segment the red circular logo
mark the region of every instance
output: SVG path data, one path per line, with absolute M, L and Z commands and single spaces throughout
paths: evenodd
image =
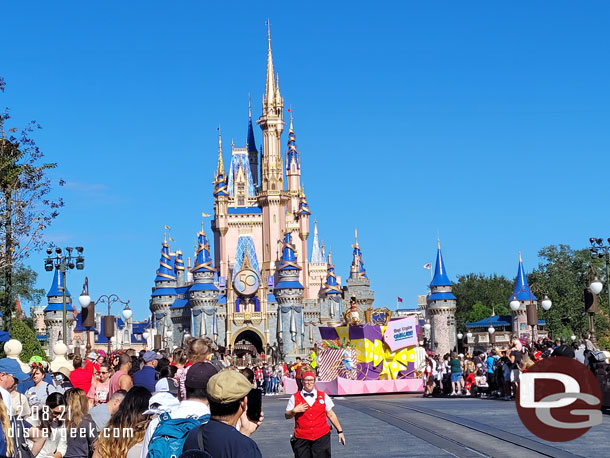
M 549 357 L 537 363 L 521 375 L 516 396 L 516 406 L 520 419 L 529 431 L 544 440 L 556 442 L 563 442 L 573 440 L 586 433 L 591 427 L 601 423 L 602 419 L 601 409 L 601 391 L 599 383 L 593 373 L 585 366 L 574 359 L 563 357 Z

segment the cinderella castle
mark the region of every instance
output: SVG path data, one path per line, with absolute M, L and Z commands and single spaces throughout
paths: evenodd
M 192 265 L 190 256 L 185 267 L 183 251 L 171 250 L 166 238 L 162 244 L 161 257 L 150 302 L 155 331 L 165 347 L 172 348 L 181 344 L 186 336 L 209 336 L 228 351 L 237 354 L 265 354 L 288 359 L 309 353 L 319 337 L 318 326 L 340 321 L 346 304 L 354 296 L 361 311 L 372 305 L 374 298 L 366 272 L 356 232 L 349 277 L 342 287 L 336 275 L 330 251 L 327 256 L 319 241 L 316 221 L 314 227 L 311 254 L 308 245 L 311 213 L 301 181 L 301 161 L 291 115 L 286 150 L 282 153 L 281 135 L 284 129 L 284 102 L 280 93 L 279 80 L 274 71 L 269 30 L 266 83 L 261 116 L 256 122 L 262 130 L 262 146 L 258 152 L 250 109 L 245 147 L 232 146 L 228 172 L 224 161 L 220 131 L 218 135 L 218 157 L 213 185 L 214 211 L 210 236 L 205 232 L 203 221 L 197 240 Z M 214 243 L 213 254 L 210 248 L 211 236 Z

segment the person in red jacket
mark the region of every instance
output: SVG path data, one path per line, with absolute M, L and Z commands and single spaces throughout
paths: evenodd
M 337 430 L 340 444 L 345 445 L 345 437 L 337 416 L 332 409 L 334 404 L 331 398 L 323 392 L 316 390 L 315 385 L 316 375 L 312 368 L 307 368 L 302 373 L 303 389 L 292 395 L 287 405 L 285 415 L 286 419 L 295 418 L 295 428 L 291 443 L 295 458 L 330 458 L 331 454 L 330 428 L 327 418 Z

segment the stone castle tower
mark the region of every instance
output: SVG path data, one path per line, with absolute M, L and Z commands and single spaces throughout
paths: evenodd
M 526 278 L 521 253 L 519 253 L 518 273 L 517 274 L 513 295 L 509 299 L 509 303 L 516 298 L 520 303 L 520 307 L 516 310 L 511 310 L 512 320 L 512 325 L 513 333 L 520 337 L 525 334 L 529 336 L 532 334 L 528 331 L 527 320 L 527 305 L 531 303 L 537 306 L 537 299 L 531 291 Z
M 55 268 L 53 280 L 51 287 L 47 294 L 48 304 L 43 312 L 49 346 L 49 356 L 54 357 L 53 348 L 56 342 L 63 341 L 67 346 L 72 340 L 72 330 L 74 323 L 74 316 L 75 310 L 72 304 L 72 300 L 70 292 L 66 289 L 65 293 L 66 299 L 66 324 L 68 336 L 62 336 L 63 328 L 63 290 L 65 282 L 65 273 L 62 273 L 59 268 Z
M 456 327 L 455 322 L 456 298 L 452 292 L 452 284 L 447 275 L 445 268 L 440 245 L 440 241 L 438 241 L 435 271 L 434 276 L 430 284 L 430 293 L 427 298 L 427 314 L 430 318 L 431 322 L 431 331 L 430 344 L 429 348 L 438 354 L 443 355 L 450 352 L 457 347 Z

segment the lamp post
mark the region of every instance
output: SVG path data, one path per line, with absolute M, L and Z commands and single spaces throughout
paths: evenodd
M 610 278 L 610 238 L 607 239 L 608 245 L 604 245 L 604 240 L 601 238 L 594 238 L 592 236 L 589 240 L 591 245 L 590 250 L 591 258 L 596 259 L 603 259 L 605 263 L 606 271 L 606 282 L 608 282 Z M 607 286 L 609 305 L 610 303 L 610 286 Z M 593 294 L 598 294 L 601 292 L 601 288 L 598 293 Z
M 111 305 L 117 302 L 125 305 L 125 309 L 122 311 L 123 315 L 126 320 L 132 317 L 132 312 L 129 308 L 129 301 L 125 301 L 121 300 L 119 296 L 115 294 L 109 295 L 102 295 L 97 299 L 96 303 L 103 303 L 107 304 L 108 308 L 108 314 L 103 318 L 104 322 L 104 335 L 108 340 L 108 354 L 112 353 L 112 343 L 110 339 L 114 336 L 114 317 L 111 313 Z
M 81 311 L 81 319 L 83 327 L 85 327 L 87 336 L 86 345 L 86 353 L 89 354 L 92 348 L 91 339 L 91 328 L 95 326 L 95 304 L 91 300 L 89 294 L 88 281 L 88 277 L 85 277 L 85 280 L 81 294 L 79 297 L 79 302 L 82 308 Z
M 529 290 L 522 288 L 512 296 L 509 304 L 511 311 L 517 311 L 521 306 L 521 301 L 517 298 L 521 292 L 527 292 L 529 295 L 528 304 L 526 305 L 527 321 L 528 326 L 531 326 L 531 339 L 532 345 L 535 341 L 535 328 L 538 324 L 538 313 L 537 306 L 534 302 L 535 300 L 534 291 L 540 294 L 544 294 L 544 297 L 540 304 L 544 311 L 548 311 L 552 306 L 552 302 L 549 298 L 548 295 L 543 293 L 536 285 L 532 284 L 529 288 Z
M 49 246 L 46 250 L 47 255 L 44 266 L 46 271 L 52 271 L 54 268 L 59 270 L 62 282 L 62 286 L 58 286 L 58 290 L 62 291 L 63 301 L 63 313 L 62 318 L 63 322 L 62 337 L 63 341 L 67 346 L 67 310 L 66 305 L 67 277 L 66 272 L 71 269 L 84 270 L 84 264 L 83 247 L 67 247 L 62 251 L 61 247 L 56 247 L 53 251 L 53 246 Z M 76 250 L 75 254 L 72 253 Z
M 494 329 L 493 325 L 490 325 L 489 329 L 488 327 L 488 331 L 490 338 L 490 347 L 493 347 L 494 339 L 495 327 Z
M 585 310 L 588 315 L 589 321 L 589 328 L 591 336 L 591 340 L 593 344 L 596 344 L 595 329 L 594 316 L 599 310 L 598 301 L 597 299 L 603 288 L 603 284 L 597 277 L 594 269 L 591 265 L 589 268 L 589 279 L 590 283 L 587 289 L 586 287 L 584 293 Z

